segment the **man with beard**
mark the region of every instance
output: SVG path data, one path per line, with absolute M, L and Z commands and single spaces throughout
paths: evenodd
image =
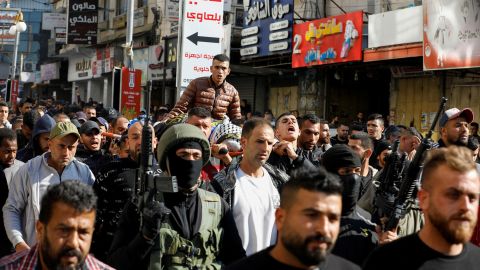
M 127 144 L 129 153 L 128 157 L 118 159 L 105 164 L 99 171 L 97 175 L 97 179 L 93 187 L 99 199 L 96 228 L 92 245 L 92 253 L 98 258 L 102 260 L 106 259 L 106 256 L 114 235 L 123 210 L 125 205 L 133 197 L 136 175 L 136 169 L 139 168 L 139 160 L 140 156 L 143 126 L 141 122 L 135 122 L 128 130 Z M 157 142 L 156 137 L 152 135 L 152 151 Z M 154 163 L 154 171 L 160 172 L 155 161 Z M 153 133 L 153 127 L 150 127 Z
M 105 150 L 101 149 L 102 145 L 102 137 L 100 128 L 96 122 L 88 120 L 79 128 L 80 138 L 81 144 L 77 147 L 76 158 L 80 161 L 88 165 L 93 174 L 97 175 L 98 171 L 111 159 Z
M 337 144 L 348 144 L 349 128 L 349 126 L 348 125 L 344 123 L 340 123 L 337 128 L 337 134 L 333 137 L 330 140 L 332 146 L 336 145 Z
M 299 155 L 301 150 L 298 147 L 297 141 L 299 136 L 299 128 L 296 117 L 290 112 L 287 112 L 280 115 L 277 119 L 275 126 L 275 136 L 279 141 L 273 145 L 272 152 L 267 162 L 288 174 L 293 170 L 304 166 L 309 167 L 315 167 L 310 161 L 303 156 Z
M 33 131 L 30 142 L 24 148 L 19 150 L 17 154 L 17 157 L 20 161 L 25 162 L 42 154 L 49 150 L 49 144 L 48 146 L 50 132 L 56 124 L 55 120 L 47 114 L 45 114 L 36 121 L 34 126 Z
M 212 184 L 216 192 L 230 204 L 245 252 L 249 255 L 259 251 L 275 243 L 276 237 L 275 218 L 274 213 L 279 203 L 279 188 L 288 180 L 288 176 L 282 171 L 266 163 L 271 152 L 274 140 L 273 130 L 267 120 L 259 118 L 254 118 L 245 122 L 242 130 L 241 141 L 243 152 L 243 157 L 239 163 L 231 165 L 216 175 Z
M 360 157 L 361 161 L 361 171 L 360 169 L 361 182 L 359 194 L 360 199 L 364 194 L 368 192 L 372 184 L 373 178 L 377 174 L 378 170 L 369 165 L 370 157 L 373 152 L 373 145 L 371 140 L 367 134 L 363 132 L 359 132 L 361 133 L 352 134 L 349 139 L 348 146 Z M 374 196 L 374 190 L 372 195 L 371 193 L 370 196 Z M 373 197 L 370 199 L 373 200 Z
M 50 151 L 45 153 L 30 160 L 25 164 L 21 166 L 11 181 L 8 198 L 3 208 L 3 216 L 5 224 L 5 229 L 10 240 L 17 252 L 29 248 L 37 242 L 35 224 L 38 218 L 38 212 L 40 208 L 40 200 L 50 185 L 59 183 L 67 179 L 80 181 L 93 186 L 95 179 L 92 173 L 86 164 L 80 162 L 74 158 L 79 138 L 78 129 L 70 122 L 59 122 L 51 131 L 48 143 Z
M 464 108 L 462 111 L 457 108 L 452 108 L 445 111 L 439 121 L 441 139 L 438 142 L 439 147 L 447 147 L 451 145 L 467 146 L 469 134 L 468 124 L 473 121 L 474 117 L 472 110 L 468 108 Z
M 0 128 L 0 205 L 4 205 L 6 200 L 8 196 L 8 186 L 12 177 L 23 163 L 15 159 L 16 155 L 17 147 L 16 133 L 12 130 L 7 128 Z M 11 253 L 13 248 L 7 236 L 4 225 L 3 218 L 0 219 L 0 258 Z M 3 217 L 3 211 L 0 210 L 2 213 L 2 217 Z
M 206 163 L 210 156 L 210 146 L 203 134 L 198 128 L 188 124 L 178 124 L 168 128 L 161 137 L 157 149 L 157 158 L 166 178 L 175 176 L 178 184 L 178 193 L 162 193 L 150 190 L 154 194 L 152 200 L 144 205 L 143 209 L 139 209 L 135 203 L 129 202 L 126 206 L 112 245 L 109 260 L 116 269 L 220 269 L 224 264 L 228 264 L 245 256 L 232 214 L 226 202 L 219 195 L 199 188 L 201 167 Z M 158 195 L 162 195 L 163 199 L 160 203 Z
M 320 120 L 320 135 L 317 145 L 321 150 L 323 152 L 327 151 L 328 149 L 332 147 L 331 143 L 330 142 L 330 130 L 328 121 L 324 120 Z
M 472 234 L 476 222 L 479 203 L 480 182 L 478 174 L 469 149 L 463 147 L 451 146 L 450 147 L 431 150 L 424 165 L 421 183 L 421 189 L 417 192 L 420 206 L 425 216 L 425 224 L 419 232 L 396 240 L 379 248 L 372 253 L 363 268 L 367 270 L 376 269 L 434 269 L 438 270 L 449 269 L 478 269 L 480 262 L 480 249 L 468 242 Z
M 323 152 L 317 145 L 318 141 L 320 137 L 320 119 L 313 114 L 307 114 L 299 119 L 300 135 L 298 139 L 298 147 L 300 150 L 300 154 L 309 160 L 313 164 L 316 166 L 320 166 L 320 162 L 321 156 Z
M 251 270 L 278 269 L 292 270 L 299 269 L 322 269 L 329 270 L 338 269 L 347 270 L 360 269 L 359 267 L 331 253 L 339 232 L 342 203 L 342 186 L 337 177 L 326 172 L 322 167 L 310 169 L 300 169 L 294 172 L 290 180 L 282 187 L 280 206 L 275 213 L 276 224 L 278 231 L 278 240 L 275 245 L 231 265 L 227 266 L 226 270 L 242 270 L 247 269 Z
M 30 249 L 5 257 L 0 260 L 0 269 L 20 269 L 25 270 L 42 269 L 46 270 L 61 269 L 90 269 L 94 270 L 105 269 L 113 269 L 88 254 L 94 228 L 96 205 L 96 196 L 90 187 L 77 181 L 64 181 L 59 184 L 50 187 L 42 198 L 39 219 L 36 223 L 36 229 L 38 233 L 38 243 Z

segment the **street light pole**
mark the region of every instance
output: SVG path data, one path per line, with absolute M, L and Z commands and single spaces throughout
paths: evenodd
M 13 58 L 11 66 L 11 79 L 14 80 L 15 80 L 17 64 L 18 52 L 19 40 L 20 36 L 20 32 L 16 31 L 15 32 L 15 36 L 16 34 L 14 46 Z

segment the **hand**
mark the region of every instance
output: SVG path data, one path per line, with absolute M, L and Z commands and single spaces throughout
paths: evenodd
M 159 233 L 162 221 L 168 216 L 171 212 L 164 204 L 157 201 L 149 201 L 145 206 L 142 212 L 143 221 L 142 230 L 143 235 L 147 240 L 151 240 L 155 239 L 158 234 Z
M 19 243 L 15 246 L 16 253 L 17 252 L 21 252 L 21 251 L 30 249 L 30 248 L 25 242 L 21 242 Z
M 273 146 L 273 151 L 279 155 L 282 156 L 287 155 L 290 159 L 295 160 L 299 157 L 298 156 L 295 151 L 291 142 L 286 141 L 283 141 L 279 142 Z
M 397 228 L 396 228 L 391 231 L 383 231 L 379 225 L 376 226 L 376 230 L 379 240 L 379 245 L 387 244 L 388 243 L 393 241 L 399 238 L 396 231 L 397 231 Z
M 211 147 L 212 152 L 212 156 L 216 158 L 221 160 L 225 165 L 229 165 L 231 163 L 232 159 L 233 158 L 229 155 L 227 146 L 223 144 L 212 144 Z

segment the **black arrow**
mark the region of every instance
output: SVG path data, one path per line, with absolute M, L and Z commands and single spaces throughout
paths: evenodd
M 211 37 L 200 36 L 199 37 L 198 32 L 195 33 L 187 37 L 188 41 L 189 40 L 196 45 L 197 45 L 198 42 L 218 43 L 219 43 L 219 38 Z

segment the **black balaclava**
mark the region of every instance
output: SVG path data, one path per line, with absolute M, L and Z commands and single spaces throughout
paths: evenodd
M 357 167 L 361 167 L 362 164 L 359 156 L 349 146 L 342 144 L 337 144 L 325 152 L 322 157 L 322 165 L 330 172 L 338 175 L 338 170 L 343 167 L 353 168 Z M 349 175 L 339 176 L 343 184 L 342 201 L 342 216 L 346 216 L 350 214 L 354 211 L 359 195 L 361 182 L 361 177 L 357 174 L 351 174 Z
M 203 154 L 203 150 L 199 142 L 192 141 L 186 141 L 176 145 L 172 148 L 170 150 L 167 155 L 168 162 L 168 166 L 170 171 L 171 176 L 176 176 L 179 187 L 186 189 L 189 189 L 196 185 L 200 176 L 201 170 L 203 166 L 203 159 L 195 160 L 186 160 L 176 155 L 176 151 L 181 148 L 195 149 L 200 150 Z
M 361 179 L 359 175 L 354 173 L 355 174 L 343 175 L 339 176 L 343 185 L 342 200 L 342 216 L 346 216 L 350 214 L 354 211 L 359 195 L 360 189 Z

